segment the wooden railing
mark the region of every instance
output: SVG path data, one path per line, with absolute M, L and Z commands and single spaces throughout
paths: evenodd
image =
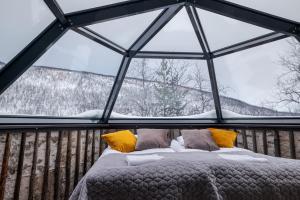
M 0 178 L 0 200 L 5 199 L 30 199 L 68 199 L 75 186 L 98 158 L 101 154 L 105 146 L 99 135 L 115 130 L 83 129 L 61 129 L 59 130 L 12 131 L 6 132 L 0 132 L 0 167 L 1 171 Z M 239 133 L 236 146 L 268 155 L 296 159 L 300 159 L 300 132 L 291 130 L 237 130 Z M 172 130 L 173 137 L 178 136 L 179 130 Z

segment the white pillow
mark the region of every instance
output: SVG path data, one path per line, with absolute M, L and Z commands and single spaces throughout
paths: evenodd
M 183 136 L 179 136 L 178 138 L 177 136 L 177 141 L 178 141 L 180 145 L 184 146 L 184 141 Z
M 171 142 L 171 143 L 170 147 L 176 152 L 183 152 L 181 151 L 185 149 L 185 147 L 181 145 L 178 141 L 173 139 Z

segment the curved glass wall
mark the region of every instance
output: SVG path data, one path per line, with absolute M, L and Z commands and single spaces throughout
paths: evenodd
M 39 0 L 2 0 L 0 4 L 0 25 L 1 29 L 0 34 L 0 69 L 1 67 L 1 63 L 7 63 L 23 49 L 37 36 L 49 25 L 56 19 L 44 2 Z
M 141 51 L 155 51 L 176 52 L 202 52 L 202 50 L 197 37 L 194 30 L 189 18 L 188 13 L 187 15 L 186 9 L 183 8 L 169 22 L 158 32 L 154 38 L 153 37 Z
M 41 116 L 72 117 L 86 117 L 91 118 L 100 116 L 105 105 L 121 62 L 122 56 L 72 31 L 69 31 L 53 46 L 4 92 L 0 96 L 0 111 L 1 115 L 18 115 Z
M 299 77 L 300 73 L 299 69 L 300 47 L 299 43 L 294 38 L 288 38 L 239 52 L 221 57 L 214 60 L 217 79 L 219 86 L 223 89 L 219 91 L 221 100 L 221 105 L 223 110 L 229 110 L 233 112 L 227 117 L 279 117 L 300 116 L 300 81 Z
M 250 1 L 240 0 L 226 0 L 237 4 L 238 4 L 267 13 L 277 16 L 292 20 L 299 22 L 300 22 L 299 7 L 300 9 L 300 1 L 298 0 L 284 0 L 286 1 L 278 0 L 254 0 Z
M 119 93 L 118 98 L 113 110 L 111 118 L 149 118 L 153 117 L 170 118 L 215 118 L 214 104 L 210 84 L 207 65 L 206 61 L 200 60 L 158 59 L 133 59 L 131 63 L 121 89 Z

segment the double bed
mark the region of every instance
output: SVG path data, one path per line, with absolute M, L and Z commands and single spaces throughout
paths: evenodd
M 156 199 L 165 200 L 199 200 L 203 199 L 214 200 L 255 200 L 259 199 L 270 200 L 295 200 L 300 199 L 300 161 L 288 159 L 272 157 L 255 153 L 244 149 L 236 148 L 224 148 L 217 151 L 211 152 L 199 150 L 183 150 L 179 152 L 174 150 L 174 148 L 152 149 L 125 154 L 106 148 L 102 155 L 94 165 L 81 180 L 73 192 L 71 199 L 82 200 L 88 199 L 113 200 L 123 200 L 127 199 L 138 200 L 151 200 Z M 137 166 L 128 166 L 126 159 L 127 155 L 147 155 L 156 154 L 163 157 L 163 159 Z

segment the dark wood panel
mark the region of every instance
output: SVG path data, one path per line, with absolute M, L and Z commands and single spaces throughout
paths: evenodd
M 32 163 L 30 179 L 29 185 L 29 189 L 28 200 L 33 200 L 34 198 L 34 190 L 35 180 L 36 168 L 37 162 L 38 148 L 39 134 L 37 130 L 35 133 L 34 147 L 33 152 L 33 154 Z
M 262 134 L 264 135 L 262 135 L 263 145 L 263 151 L 265 155 L 268 155 L 268 150 L 267 135 L 267 131 L 265 130 L 264 129 Z
M 68 131 L 68 136 L 67 147 L 66 164 L 66 166 L 65 171 L 66 169 L 65 175 L 66 173 L 65 191 L 65 200 L 67 200 L 69 198 L 70 190 L 71 174 L 71 168 L 72 150 L 72 135 L 71 131 Z
M 102 130 L 104 129 L 100 129 L 99 143 L 99 156 L 102 154 L 103 150 L 103 139 L 100 137 L 102 136 L 104 131 Z
M 296 149 L 295 144 L 294 133 L 293 131 L 289 131 L 289 142 L 290 152 L 290 156 L 292 159 L 296 159 Z
M 254 152 L 257 153 L 257 145 L 256 132 L 255 130 L 252 130 L 252 135 L 253 149 Z
M 11 137 L 10 133 L 6 133 L 6 138 L 3 157 L 2 163 L 0 183 L 0 200 L 2 200 L 4 199 L 5 191 L 5 186 L 8 174 L 8 169 L 10 153 L 11 141 Z
M 45 156 L 44 173 L 43 180 L 42 193 L 43 199 L 47 200 L 48 199 L 49 191 L 48 184 L 49 186 L 49 170 L 50 152 L 50 143 L 51 133 L 52 132 L 48 131 L 46 133 L 46 145 Z
M 24 156 L 25 149 L 26 137 L 26 133 L 24 132 L 22 132 L 21 139 L 19 154 L 18 162 L 17 173 L 15 185 L 14 192 L 14 200 L 18 200 L 19 199 L 20 189 L 22 177 L 23 168 Z
M 247 139 L 246 130 L 242 130 L 243 142 L 243 147 L 246 149 L 248 149 L 248 144 Z
M 93 128 L 92 133 L 92 143 L 91 158 L 91 165 L 93 165 L 95 160 L 95 131 Z
M 276 129 L 274 132 L 274 152 L 276 157 L 281 157 L 280 144 L 280 140 L 279 133 Z
M 74 188 L 77 185 L 79 177 L 80 169 L 80 158 L 81 142 L 81 134 L 80 130 L 77 130 L 77 138 L 76 153 L 75 168 L 74 183 Z
M 59 199 L 60 193 L 61 184 L 60 186 L 61 167 L 61 160 L 62 144 L 63 132 L 59 130 L 58 135 L 57 150 L 55 164 L 55 169 L 54 190 L 54 199 Z
M 85 143 L 84 158 L 84 164 L 83 175 L 87 172 L 87 168 L 88 154 L 88 145 L 89 133 L 87 129 L 85 132 L 86 136 L 85 134 Z
M 238 137 L 236 137 L 234 144 L 237 148 L 238 146 Z M 237 135 L 241 133 L 237 130 L 235 128 L 234 130 L 237 134 Z

